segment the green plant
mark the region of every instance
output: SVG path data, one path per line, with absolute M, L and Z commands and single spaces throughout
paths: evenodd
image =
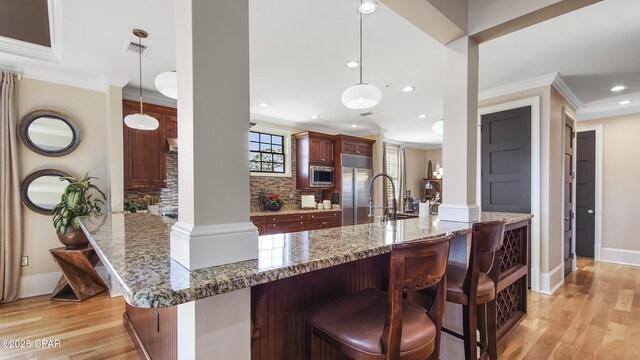
M 97 178 L 88 176 L 88 172 L 81 180 L 71 177 L 60 177 L 60 181 L 68 181 L 69 183 L 62 195 L 61 202 L 54 207 L 52 211 L 54 227 L 58 233 L 62 235 L 66 233 L 66 227 L 70 224 L 76 229 L 80 228 L 78 217 L 92 215 L 92 214 L 101 215 L 101 207 L 106 199 L 106 194 L 90 181 Z M 91 190 L 95 190 L 100 196 L 94 198 Z
M 280 198 L 279 194 L 271 193 L 267 193 L 265 189 L 261 189 L 258 195 L 258 198 L 261 203 L 265 205 L 276 205 L 281 206 L 285 202 Z
M 139 209 L 139 205 L 127 199 L 125 200 L 124 201 L 124 210 L 132 213 L 136 213 Z

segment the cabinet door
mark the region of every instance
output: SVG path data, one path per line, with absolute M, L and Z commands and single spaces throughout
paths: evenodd
M 327 163 L 328 164 L 333 164 L 334 162 L 334 141 L 328 140 L 324 140 L 323 145 L 323 162 Z
M 177 359 L 177 307 L 166 307 L 164 308 L 152 309 L 156 318 L 155 321 L 155 328 L 153 345 L 154 347 L 152 357 L 155 360 L 164 360 Z
M 178 137 L 178 133 L 177 116 L 173 115 L 165 115 L 165 122 L 167 130 L 166 130 L 168 139 L 169 138 L 176 138 Z
M 152 116 L 158 120 L 160 124 L 157 130 L 149 131 L 133 129 L 123 125 L 124 179 L 124 184 L 125 188 L 139 187 L 166 187 L 166 127 L 164 121 L 164 115 L 147 111 L 148 115 Z M 122 110 L 124 116 L 138 112 L 138 108 L 132 108 L 125 105 Z
M 373 152 L 372 145 L 364 142 L 357 144 L 356 153 L 358 155 L 371 157 Z
M 305 221 L 298 221 L 294 222 L 275 224 L 277 223 L 271 224 L 267 224 L 266 228 L 265 233 L 270 235 L 287 233 L 305 231 Z
M 310 138 L 309 141 L 309 162 L 314 163 L 322 163 L 324 158 L 324 142 L 322 139 L 318 139 Z
M 358 145 L 356 142 L 347 140 L 343 140 L 342 143 L 342 153 L 355 155 L 356 154 L 357 154 L 358 149 Z

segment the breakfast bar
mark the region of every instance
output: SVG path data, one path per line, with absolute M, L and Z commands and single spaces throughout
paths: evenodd
M 309 309 L 344 295 L 368 288 L 385 289 L 388 283 L 389 254 L 393 244 L 429 239 L 453 233 L 449 261 L 465 264 L 469 253 L 471 223 L 439 221 L 436 216 L 283 234 L 264 235 L 259 238 L 259 254 L 258 259 L 190 271 L 171 259 L 169 251 L 169 231 L 175 220 L 146 214 L 106 214 L 82 219 L 82 227 L 109 273 L 120 283 L 127 306 L 124 321 L 134 342 L 145 358 L 177 358 L 177 334 L 175 309 L 178 305 L 248 288 L 251 292 L 251 326 L 251 359 L 299 359 L 303 357 L 303 315 Z M 507 223 L 502 254 L 502 264 L 498 286 L 498 338 L 502 337 L 526 315 L 527 254 L 530 214 L 494 213 L 484 212 L 481 220 L 503 220 Z M 325 359 L 335 359 L 338 355 L 325 344 L 326 350 L 322 352 Z M 443 346 L 442 359 L 448 358 L 446 352 L 457 345 L 452 342 Z

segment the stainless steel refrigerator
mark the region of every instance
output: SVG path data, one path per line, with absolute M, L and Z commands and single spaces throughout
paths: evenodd
M 342 211 L 342 222 L 343 226 L 362 224 L 372 222 L 368 216 L 369 194 L 369 182 L 372 176 L 372 157 L 366 157 L 342 154 L 341 183 Z

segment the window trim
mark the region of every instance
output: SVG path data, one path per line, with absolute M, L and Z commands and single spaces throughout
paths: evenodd
M 283 173 L 254 172 L 250 172 L 250 176 L 273 177 L 292 177 L 292 164 L 291 160 L 292 156 L 291 151 L 291 131 L 259 125 L 256 125 L 250 128 L 250 132 L 258 132 L 270 134 L 275 135 L 283 136 L 284 140 L 283 148 L 284 152 L 285 160 L 284 167 L 285 165 L 285 172 Z M 247 145 L 249 148 L 250 141 L 250 137 L 247 140 Z

